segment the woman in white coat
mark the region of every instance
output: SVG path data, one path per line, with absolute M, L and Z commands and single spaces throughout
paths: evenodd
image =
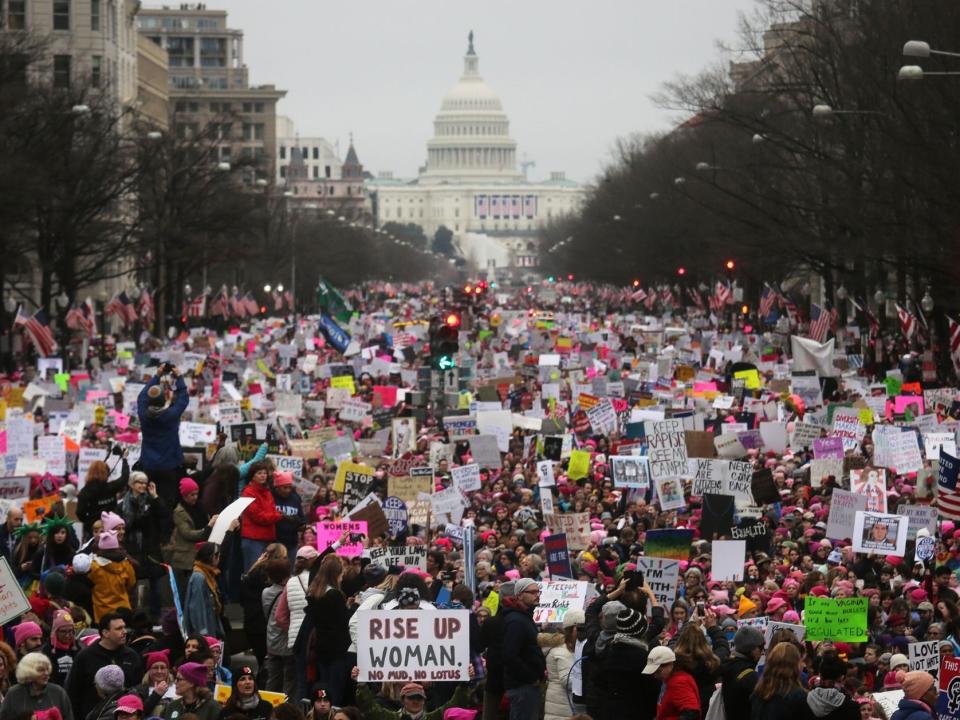
M 577 641 L 577 626 L 585 622 L 584 611 L 572 609 L 566 612 L 563 621 L 563 643 L 550 648 L 546 653 L 548 681 L 545 697 L 544 720 L 567 720 L 574 713 L 568 698 L 569 676 L 575 661 L 575 649 Z

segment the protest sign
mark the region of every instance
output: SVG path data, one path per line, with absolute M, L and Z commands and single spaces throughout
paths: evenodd
M 937 508 L 929 505 L 900 505 L 897 509 L 897 513 L 907 517 L 909 521 L 908 534 L 907 539 L 912 540 L 916 539 L 918 530 L 922 528 L 926 528 L 932 537 L 936 531 L 936 524 L 938 517 Z
M 321 521 L 316 524 L 317 540 L 317 548 L 321 553 L 347 533 L 347 537 L 336 550 L 336 554 L 345 557 L 358 557 L 362 554 L 364 547 L 361 536 L 367 536 L 367 523 L 363 521 L 345 521 L 339 522 Z
M 814 641 L 830 639 L 834 642 L 867 642 L 867 618 L 868 598 L 828 598 L 809 595 L 805 601 L 804 624 L 807 629 L 807 638 Z
M 538 605 L 534 610 L 533 621 L 538 624 L 562 623 L 566 612 L 571 609 L 584 609 L 590 594 L 590 583 L 583 581 L 568 581 L 554 580 L 540 583 L 541 592 Z
M 712 578 L 719 581 L 725 581 L 729 580 L 738 581 L 743 579 L 746 544 L 745 540 L 714 540 L 711 547 L 712 567 Z
M 41 498 L 25 501 L 22 506 L 23 516 L 26 523 L 34 523 L 41 522 L 44 518 L 48 516 L 53 505 L 60 499 L 59 495 L 52 495 Z
M 855 515 L 854 532 L 852 538 L 855 552 L 872 553 L 902 557 L 905 555 L 909 522 L 908 518 L 900 515 L 895 515 L 865 511 L 858 511 Z
M 341 494 L 342 509 L 347 510 L 351 509 L 366 496 L 373 482 L 375 469 L 366 465 L 345 461 L 339 464 L 334 484 L 334 490 Z
M 904 690 L 890 690 L 892 691 L 874 692 L 870 695 L 876 703 L 881 707 L 887 718 L 892 718 L 893 714 L 898 710 L 900 701 L 904 698 Z M 941 719 L 945 716 L 940 715 Z
M 844 459 L 844 445 L 842 437 L 832 436 L 824 438 L 818 438 L 813 441 L 813 451 L 815 459 Z
M 568 476 L 570 480 L 578 480 L 586 477 L 590 469 L 590 452 L 578 450 L 572 451 L 568 465 Z
M 656 557 L 684 561 L 688 560 L 694 531 L 690 529 L 659 529 L 647 531 L 645 536 L 644 555 L 648 557 Z
M 695 465 L 692 489 L 691 494 L 696 497 L 701 497 L 705 494 L 723 494 L 724 486 L 724 478 L 723 474 L 724 462 L 715 460 L 697 458 L 690 461 L 690 465 Z
M 481 489 L 480 466 L 476 463 L 472 463 L 468 465 L 452 467 L 450 471 L 452 480 L 455 486 L 464 492 L 473 492 Z
M 749 505 L 753 502 L 752 486 L 753 474 L 753 468 L 751 462 L 729 461 L 724 469 L 724 490 L 722 494 L 730 495 L 734 497 L 738 507 Z
M 836 408 L 833 415 L 833 425 L 831 435 L 841 439 L 844 451 L 856 450 L 864 438 L 866 428 L 860 421 L 860 411 L 856 408 Z
M 372 409 L 372 404 L 356 398 L 349 398 L 344 400 L 338 414 L 339 419 L 345 422 L 357 423 L 361 423 L 369 416 Z
M 642 572 L 645 582 L 650 588 L 657 600 L 658 604 L 664 607 L 669 607 L 676 599 L 679 577 L 679 561 L 669 559 L 640 556 L 636 559 L 637 570 Z
M 26 498 L 30 496 L 31 478 L 26 476 L 14 476 L 10 477 L 0 477 L 0 499 L 11 500 Z
M 923 464 L 916 433 L 912 430 L 886 435 L 890 456 L 890 466 L 898 474 L 902 474 L 919 471 Z
M 834 488 L 832 495 L 826 533 L 828 538 L 839 539 L 853 538 L 856 515 L 858 511 L 863 511 L 867 509 L 867 497 L 861 494 Z
M 216 424 L 206 424 L 181 421 L 179 427 L 179 435 L 181 447 L 197 447 L 216 442 L 217 428 Z
M 572 573 L 569 550 L 565 533 L 560 533 L 552 535 L 545 536 L 544 544 L 546 555 L 546 563 L 551 578 L 556 579 L 561 578 L 568 579 L 572 579 Z
M 733 524 L 733 520 L 735 508 L 735 499 L 728 495 L 706 494 L 702 497 L 702 517 L 700 527 L 702 539 L 712 540 L 715 534 L 720 535 L 726 535 Z
M 406 530 L 408 526 L 408 511 L 405 503 L 401 498 L 394 496 L 388 496 L 382 503 L 382 510 L 387 520 L 390 537 L 395 538 Z
M 662 510 L 665 511 L 678 510 L 685 507 L 684 491 L 682 481 L 676 478 L 670 477 L 663 477 L 655 479 L 656 494 Z
M 908 648 L 909 671 L 917 670 L 930 673 L 934 673 L 938 670 L 940 663 L 939 642 L 935 640 L 931 641 L 909 643 Z
M 357 628 L 357 662 L 360 682 L 406 682 L 467 681 L 470 663 L 469 610 L 448 610 L 437 613 L 422 613 L 399 610 L 359 610 Z
M 552 516 L 548 524 L 553 534 L 566 533 L 569 548 L 575 550 L 585 550 L 591 545 L 589 512 L 574 513 L 556 514 Z
M 615 487 L 623 487 L 643 489 L 648 488 L 650 481 L 646 458 L 638 456 L 612 456 L 610 460 L 612 467 L 614 483 Z
M 844 460 L 841 458 L 819 458 L 810 461 L 810 477 L 811 487 L 816 488 L 822 487 L 823 482 L 827 477 L 832 477 L 837 481 L 836 484 L 839 485 L 844 477 Z
M 209 541 L 217 544 L 222 544 L 230 525 L 236 520 L 240 518 L 249 505 L 253 503 L 254 498 L 250 497 L 241 497 L 227 505 L 220 513 L 212 529 L 208 538 Z
M 655 480 L 659 478 L 683 478 L 688 476 L 687 461 L 688 457 L 682 419 L 666 419 L 668 420 L 646 422 L 644 427 L 647 444 L 651 479 Z
M 263 700 L 265 700 L 275 707 L 284 703 L 287 701 L 287 696 L 282 692 L 274 692 L 263 690 L 258 690 L 258 696 Z M 214 690 L 213 699 L 222 706 L 226 704 L 232 693 L 232 686 L 216 683 Z
M 16 579 L 6 558 L 0 556 L 0 625 L 5 625 L 12 620 L 31 610 L 31 606 L 20 585 Z
M 933 433 L 924 433 L 923 437 L 925 456 L 926 460 L 938 460 L 941 448 L 947 453 L 954 456 L 957 454 L 956 441 L 955 435 L 950 432 L 942 433 L 938 431 Z
M 413 567 L 426 571 L 426 560 L 427 548 L 423 546 L 388 546 L 382 547 L 369 548 L 364 554 L 368 554 L 373 564 L 388 566 Z
M 778 502 L 780 498 L 779 490 L 773 478 L 772 471 L 770 468 L 763 468 L 753 474 L 751 486 L 752 495 L 755 503 L 761 506 L 770 503 Z
M 872 512 L 883 513 L 887 512 L 887 495 L 886 470 L 868 467 L 867 468 L 850 470 L 850 486 L 851 492 L 865 496 L 867 500 L 867 505 L 866 509 Z
M 960 658 L 944 656 L 941 660 L 938 676 L 938 687 L 939 691 L 935 711 L 935 716 L 941 720 L 956 720 L 960 715 L 960 664 Z M 893 717 L 891 713 L 888 717 Z
M 54 435 L 45 435 L 38 438 L 38 456 L 46 462 L 46 471 L 54 475 L 62 476 L 67 473 L 66 466 L 66 454 L 64 438 Z
M 722 434 L 714 438 L 714 443 L 719 457 L 731 459 L 742 457 L 747 454 L 746 450 L 736 435 L 731 432 L 726 434 Z
M 388 495 L 395 496 L 400 498 L 405 501 L 415 501 L 420 493 L 428 494 L 432 494 L 434 487 L 433 473 L 431 468 L 425 468 L 430 471 L 428 475 L 421 475 L 415 476 L 412 473 L 422 469 L 418 468 L 411 469 L 411 476 L 393 477 L 388 477 L 387 481 L 388 491 Z
M 301 477 L 303 473 L 303 458 L 294 456 L 279 455 L 273 454 L 267 454 L 265 458 L 273 463 L 277 471 L 291 473 L 296 477 Z
M 368 532 L 368 537 L 372 540 L 380 537 L 389 531 L 389 525 L 380 504 L 375 495 L 371 493 L 360 503 L 345 516 L 352 520 L 367 522 Z
M 777 630 L 785 629 L 791 631 L 798 642 L 803 642 L 806 634 L 806 626 L 779 621 L 770 621 L 765 625 L 764 632 L 765 646 L 768 650 Z
M 551 487 L 556 485 L 556 483 L 553 472 L 553 462 L 549 460 L 539 461 L 536 465 L 538 478 L 538 485 L 541 487 Z
M 767 524 L 765 520 L 761 519 L 747 522 L 742 522 L 738 525 L 731 526 L 729 537 L 734 540 L 744 540 L 748 550 L 752 552 L 759 551 L 766 552 L 769 548 L 769 540 Z

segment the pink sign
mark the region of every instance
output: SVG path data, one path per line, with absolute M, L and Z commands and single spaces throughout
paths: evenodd
M 317 549 L 322 552 L 343 536 L 346 531 L 352 535 L 367 535 L 367 521 L 354 521 L 334 522 L 322 521 L 317 523 Z M 364 548 L 363 542 L 350 542 L 351 538 L 347 537 L 342 545 L 336 550 L 336 554 L 345 557 L 356 557 L 361 555 Z
M 696 382 L 694 386 L 694 392 L 717 392 L 718 390 L 716 382 Z
M 913 405 L 911 412 L 915 418 L 924 414 L 924 402 L 922 397 L 909 395 L 899 395 L 894 398 L 895 403 L 894 410 L 896 414 L 904 414 L 907 407 Z

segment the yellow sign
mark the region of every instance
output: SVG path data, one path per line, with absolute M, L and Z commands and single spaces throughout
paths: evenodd
M 568 476 L 570 480 L 577 480 L 585 477 L 589 474 L 591 452 L 580 450 L 572 450 L 568 467 Z
M 274 374 L 266 364 L 263 359 L 258 358 L 256 363 L 257 367 L 263 374 L 269 378 L 273 379 L 275 376 Z
M 94 423 L 98 425 L 104 424 L 106 416 L 106 408 L 99 405 L 94 408 Z
M 733 376 L 737 379 L 743 379 L 745 382 L 745 388 L 749 390 L 762 389 L 762 384 L 759 372 L 755 369 L 736 371 Z
M 349 375 L 342 376 L 331 377 L 331 387 L 336 388 L 344 388 L 349 389 L 351 395 L 356 394 L 356 391 L 353 377 Z
M 274 707 L 284 703 L 287 698 L 284 693 L 261 690 L 257 692 L 262 699 L 268 701 Z M 215 689 L 214 698 L 220 705 L 224 705 L 232 694 L 232 689 L 230 685 L 216 684 Z
M 373 467 L 348 461 L 340 462 L 338 467 L 334 485 L 334 490 L 339 493 L 343 493 L 345 488 L 345 484 L 348 473 L 353 473 L 359 475 L 367 475 L 372 477 L 375 471 Z
M 12 408 L 24 408 L 24 394 L 25 388 L 21 387 L 11 387 L 8 392 L 7 401 L 8 406 Z
M 458 409 L 469 409 L 471 403 L 473 399 L 472 394 L 468 391 L 463 391 L 459 393 L 458 400 Z
M 869 408 L 859 408 L 859 421 L 864 425 L 874 425 L 874 414 L 872 409 L 868 407 Z
M 5 399 L 0 399 L 0 422 L 6 419 L 7 404 Z

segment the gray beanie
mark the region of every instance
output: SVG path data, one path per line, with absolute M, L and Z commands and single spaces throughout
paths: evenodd
M 96 673 L 94 678 L 95 686 L 104 692 L 110 694 L 117 693 L 125 687 L 125 679 L 123 671 L 118 665 L 112 664 L 100 668 Z
M 757 628 L 749 626 L 744 626 L 737 631 L 734 638 L 734 643 L 735 651 L 742 655 L 748 655 L 756 648 L 761 648 L 765 645 L 764 635 Z
M 627 609 L 625 605 L 619 601 L 610 601 L 603 605 L 601 612 L 601 620 L 600 618 L 601 629 L 608 632 L 617 632 L 617 617 L 619 613 Z
M 509 581 L 501 583 L 499 592 L 501 600 L 502 599 L 516 596 L 516 589 L 515 587 L 516 581 Z

